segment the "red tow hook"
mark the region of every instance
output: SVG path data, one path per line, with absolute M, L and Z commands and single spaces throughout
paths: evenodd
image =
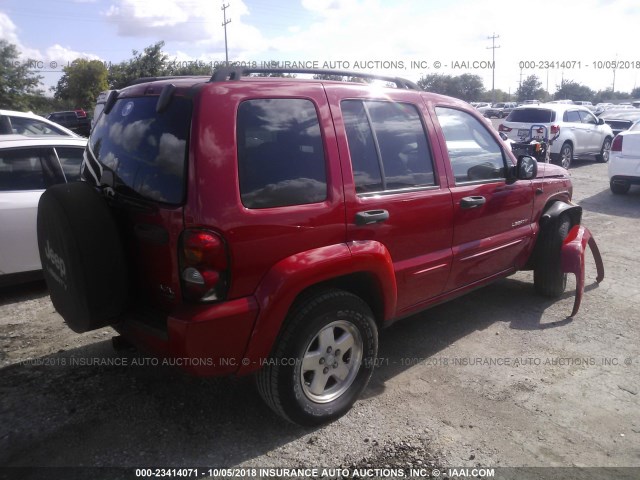
M 573 273 L 576 277 L 576 293 L 573 310 L 570 316 L 572 317 L 576 315 L 579 309 L 584 291 L 585 275 L 585 252 L 588 244 L 592 252 L 596 264 L 597 272 L 597 276 L 596 280 L 599 284 L 604 278 L 604 268 L 602 258 L 594 238 L 589 230 L 585 227 L 580 225 L 575 225 L 569 232 L 563 243 L 561 254 L 561 264 L 563 273 Z

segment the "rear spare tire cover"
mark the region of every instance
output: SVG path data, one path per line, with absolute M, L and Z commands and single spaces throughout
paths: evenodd
M 113 216 L 103 197 L 88 184 L 83 181 L 49 187 L 41 196 L 38 207 L 37 228 L 39 251 L 44 274 L 54 306 L 72 330 L 79 333 L 103 327 L 112 323 L 123 313 L 127 300 L 127 272 L 123 245 Z

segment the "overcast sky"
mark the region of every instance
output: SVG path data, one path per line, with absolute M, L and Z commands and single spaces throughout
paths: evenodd
M 640 84 L 640 50 L 638 38 L 640 23 L 640 1 L 636 0 L 499 0 L 393 0 L 286 0 L 269 2 L 254 0 L 227 0 L 229 60 L 250 62 L 285 61 L 333 63 L 351 69 L 364 62 L 365 70 L 417 80 L 426 73 L 476 74 L 482 77 L 486 89 L 491 89 L 493 71 L 484 63 L 492 60 L 490 35 L 497 34 L 495 87 L 515 93 L 521 78 L 535 73 L 553 94 L 562 78 L 577 81 L 595 90 L 610 88 L 614 80 L 611 60 L 622 62 L 615 71 L 615 90 L 629 91 Z M 40 60 L 35 68 L 45 74 L 47 85 L 55 85 L 66 63 L 80 57 L 116 63 L 131 57 L 133 49 L 140 50 L 160 40 L 167 42 L 164 49 L 171 59 L 210 62 L 224 60 L 223 1 L 213 0 L 0 0 L 0 37 L 18 46 L 25 58 Z M 538 62 L 551 62 L 554 69 L 539 68 Z M 412 62 L 420 62 L 417 69 L 412 68 Z

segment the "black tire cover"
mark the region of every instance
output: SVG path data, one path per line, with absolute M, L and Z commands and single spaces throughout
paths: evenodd
M 128 289 L 127 272 L 123 244 L 114 218 L 104 198 L 92 187 L 83 181 L 49 187 L 42 195 L 39 202 L 37 220 L 38 245 L 44 275 L 54 306 L 72 330 L 79 333 L 100 328 L 115 322 L 125 309 Z

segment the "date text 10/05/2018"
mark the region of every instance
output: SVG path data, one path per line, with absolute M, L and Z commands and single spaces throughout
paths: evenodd
M 627 70 L 640 69 L 640 60 L 602 60 L 587 62 L 576 60 L 523 60 L 518 63 L 519 68 L 524 69 L 581 69 L 610 70 L 614 69 Z

